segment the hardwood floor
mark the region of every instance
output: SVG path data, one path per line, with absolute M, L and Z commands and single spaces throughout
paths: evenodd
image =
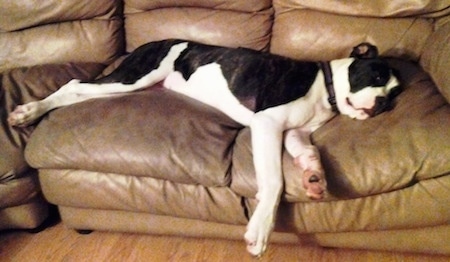
M 39 233 L 33 234 L 22 231 L 8 231 L 0 232 L 0 261 L 16 261 L 20 262 L 37 261 L 124 261 L 239 261 L 343 261 L 431 261 L 450 261 L 450 257 L 415 254 L 409 254 L 340 249 L 330 249 L 313 246 L 283 245 L 271 244 L 266 254 L 260 259 L 253 258 L 246 253 L 244 243 L 240 241 L 235 241 L 158 236 L 135 234 L 100 232 L 94 232 L 88 235 L 81 235 L 73 230 L 66 228 L 60 221 L 54 221 L 51 226 Z

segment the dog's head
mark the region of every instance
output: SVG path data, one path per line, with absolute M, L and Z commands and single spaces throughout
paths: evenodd
M 341 103 L 338 103 L 338 107 L 342 114 L 346 114 L 353 118 L 360 119 L 365 119 L 379 114 L 392 108 L 393 100 L 395 96 L 399 93 L 400 89 L 399 81 L 386 61 L 378 55 L 378 51 L 377 47 L 367 43 L 362 43 L 354 48 L 350 56 L 354 59 L 348 68 L 348 78 L 350 89 L 345 98 L 341 99 Z

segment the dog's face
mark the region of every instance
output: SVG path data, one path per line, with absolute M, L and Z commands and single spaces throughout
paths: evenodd
M 353 118 L 364 119 L 374 116 L 392 108 L 392 100 L 400 91 L 399 81 L 385 60 L 379 57 L 377 47 L 366 43 L 362 43 L 354 48 L 350 56 L 355 58 L 348 68 L 348 78 L 350 86 L 350 90 L 345 100 L 346 111 L 340 111 Z

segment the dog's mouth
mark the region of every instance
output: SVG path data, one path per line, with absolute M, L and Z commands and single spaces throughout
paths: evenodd
M 346 100 L 347 105 L 351 107 L 356 110 L 361 110 L 365 113 L 371 117 L 372 117 L 377 114 L 374 112 L 378 110 L 375 110 L 375 106 L 372 108 L 358 108 L 354 106 L 349 97 L 347 97 Z
M 371 108 L 358 108 L 354 106 L 349 97 L 346 98 L 346 103 L 354 109 L 357 110 L 361 110 L 365 113 L 371 117 L 373 117 L 383 112 L 388 111 L 392 108 L 392 104 L 391 104 L 389 99 L 385 97 L 376 97 L 375 101 L 375 105 Z
M 352 103 L 353 102 L 351 102 L 349 97 L 347 97 L 346 100 L 347 105 L 348 105 L 354 108 L 354 107 Z

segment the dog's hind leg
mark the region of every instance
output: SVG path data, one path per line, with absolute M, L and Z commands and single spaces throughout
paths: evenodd
M 140 82 L 139 85 L 135 84 L 131 85 L 126 85 L 119 83 L 98 84 L 88 83 L 81 83 L 80 80 L 74 79 L 63 86 L 54 93 L 42 100 L 30 102 L 26 104 L 17 106 L 14 111 L 9 114 L 8 121 L 11 126 L 26 126 L 31 124 L 44 114 L 56 108 L 82 102 L 91 99 L 112 96 L 122 93 L 134 91 L 148 86 L 144 82 Z
M 78 80 L 74 79 L 64 85 L 54 93 L 44 99 L 27 103 L 23 105 L 18 105 L 10 114 L 8 118 L 9 124 L 13 126 L 26 126 L 31 124 L 44 114 L 56 108 L 81 102 L 89 99 L 110 96 L 114 93 L 105 92 L 108 90 L 100 92 L 102 85 L 103 84 L 82 83 Z M 124 85 L 115 83 L 107 85 Z
M 111 73 L 111 75 L 106 77 L 108 80 L 106 84 L 99 80 L 95 80 L 91 82 L 82 83 L 81 81 L 74 79 L 69 82 L 54 93 L 43 100 L 31 102 L 26 104 L 17 106 L 15 110 L 9 115 L 8 120 L 9 124 L 15 126 L 25 126 L 32 123 L 47 112 L 56 108 L 73 104 L 88 100 L 88 99 L 106 97 L 138 90 L 155 84 L 165 79 L 174 69 L 174 63 L 183 50 L 187 48 L 187 43 L 180 43 L 171 47 L 168 53 L 161 61 L 158 67 L 135 81 L 134 83 L 130 84 L 121 83 L 121 79 L 114 79 L 114 75 L 124 75 L 116 71 L 121 69 L 119 68 Z
M 315 146 L 311 144 L 310 137 L 311 132 L 304 128 L 298 128 L 296 129 L 291 129 L 286 131 L 284 140 L 285 148 L 294 159 L 294 164 L 302 171 L 302 182 L 308 197 L 315 200 L 319 200 L 323 198 L 326 192 L 326 187 L 327 185 L 324 173 L 320 160 L 320 155 L 318 150 Z

